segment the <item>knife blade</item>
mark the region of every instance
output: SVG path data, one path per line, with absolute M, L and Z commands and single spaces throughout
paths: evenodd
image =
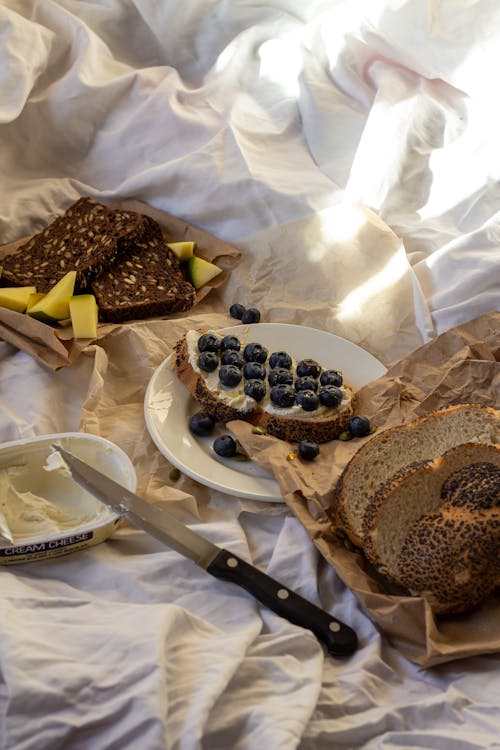
M 58 451 L 67 465 L 75 482 L 132 524 L 192 561 L 216 578 L 238 585 L 267 607 L 290 622 L 313 632 L 320 642 L 324 644 L 330 654 L 337 657 L 346 656 L 355 651 L 358 645 L 357 635 L 349 626 L 329 614 L 284 585 L 228 550 L 213 543 L 184 524 L 163 509 L 159 509 L 80 459 L 64 448 L 55 444 L 51 447 Z

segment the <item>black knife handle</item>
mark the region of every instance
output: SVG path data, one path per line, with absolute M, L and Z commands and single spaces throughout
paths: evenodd
M 263 604 L 276 613 L 296 625 L 311 630 L 326 647 L 330 654 L 337 656 L 346 656 L 355 651 L 358 645 L 356 633 L 349 627 L 277 581 L 227 550 L 222 549 L 206 569 L 216 578 L 234 583 L 245 589 Z

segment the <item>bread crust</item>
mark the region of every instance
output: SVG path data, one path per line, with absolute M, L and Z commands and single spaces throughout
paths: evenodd
M 189 361 L 189 355 L 186 336 L 176 342 L 174 349 L 173 368 L 177 376 L 189 391 L 193 397 L 207 412 L 215 421 L 226 422 L 234 420 L 243 420 L 265 429 L 270 434 L 283 440 L 291 442 L 299 442 L 303 440 L 309 440 L 320 443 L 326 442 L 335 438 L 346 429 L 348 424 L 354 413 L 355 403 L 355 395 L 351 387 L 344 384 L 343 388 L 350 394 L 351 401 L 342 411 L 326 418 L 308 419 L 297 419 L 268 413 L 259 406 L 248 412 L 244 412 L 222 401 L 207 386 L 203 378 L 192 367 Z

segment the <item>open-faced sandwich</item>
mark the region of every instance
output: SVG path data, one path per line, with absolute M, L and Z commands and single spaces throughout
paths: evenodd
M 243 327 L 241 337 L 231 334 L 223 336 L 213 331 L 191 330 L 177 342 L 173 359 L 173 367 L 178 377 L 207 414 L 215 421 L 225 422 L 241 419 L 264 428 L 270 434 L 284 440 L 293 441 L 309 440 L 323 443 L 338 437 L 347 427 L 354 413 L 354 391 L 344 380 L 341 371 L 323 368 L 316 360 L 305 358 L 296 361 L 286 351 L 270 351 L 256 340 L 245 340 Z

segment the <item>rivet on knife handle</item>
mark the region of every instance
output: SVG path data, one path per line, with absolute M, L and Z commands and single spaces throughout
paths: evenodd
M 351 628 L 269 576 L 227 550 L 222 549 L 206 569 L 214 577 L 234 583 L 245 589 L 267 607 L 294 624 L 311 630 L 333 656 L 347 656 L 357 649 L 358 643 L 357 635 Z

